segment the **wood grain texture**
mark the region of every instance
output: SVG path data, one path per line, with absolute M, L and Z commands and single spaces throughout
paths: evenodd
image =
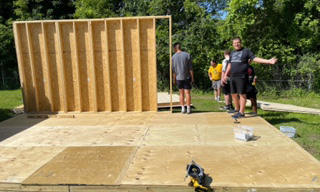
M 61 75 L 60 82 L 61 80 L 62 90 L 60 93 L 61 93 L 60 98 L 62 98 L 63 110 L 65 112 L 69 111 L 68 110 L 68 96 L 66 84 L 67 84 L 66 80 L 65 65 L 63 50 L 63 45 L 61 31 L 60 24 L 61 23 L 57 22 L 55 24 L 57 35 L 58 54 L 59 58 L 59 63 L 60 67 L 59 74 Z
M 19 77 L 23 96 L 23 100 L 25 111 L 28 112 L 28 93 L 26 83 L 27 80 L 26 80 L 24 68 L 24 63 L 23 56 L 21 48 L 21 39 L 17 24 L 13 24 L 14 37 L 16 50 L 17 62 L 18 60 Z M 20 25 L 21 27 L 21 24 Z
M 156 64 L 154 59 L 155 55 L 155 39 L 154 32 L 155 34 L 154 28 L 154 24 L 152 19 L 148 20 L 141 20 L 139 24 L 140 24 L 140 40 L 141 72 L 142 91 L 143 105 L 143 111 L 157 111 L 157 103 L 156 96 L 154 93 L 155 90 L 157 90 L 157 81 L 156 74 L 154 74 L 155 68 L 156 68 Z
M 26 184 L 69 184 L 104 185 L 112 185 L 119 184 L 123 173 L 126 169 L 132 156 L 137 149 L 134 147 L 127 147 L 120 146 L 116 147 L 71 147 L 66 149 L 37 171 L 21 183 Z
M 109 58 L 111 87 L 112 93 L 112 110 L 115 111 L 124 111 L 124 87 L 123 89 L 124 83 L 123 70 L 125 70 L 124 67 L 122 59 L 122 37 L 120 21 L 109 21 L 107 22 L 108 26 L 108 36 Z
M 197 113 L 190 115 L 175 113 L 151 113 L 119 112 L 117 113 L 74 113 L 74 118 L 50 118 L 44 119 L 28 118 L 28 114 L 20 115 L 0 123 L 0 134 L 19 128 L 24 130 L 11 137 L 0 142 L 0 177 L 6 184 L 26 184 L 31 187 L 52 185 L 57 187 L 61 184 L 77 184 L 78 190 L 89 190 L 99 189 L 89 185 L 104 185 L 99 190 L 110 187 L 116 190 L 124 190 L 131 187 L 135 190 L 151 186 L 169 190 L 173 187 L 187 187 L 188 180 L 184 182 L 185 166 L 193 159 L 205 169 L 205 173 L 209 174 L 209 183 L 211 187 L 231 190 L 242 189 L 246 191 L 250 189 L 265 190 L 302 191 L 306 189 L 316 191 L 320 189 L 320 180 L 317 179 L 320 174 L 320 162 L 313 157 L 296 143 L 260 117 L 252 117 L 239 120 L 242 125 L 247 125 L 254 128 L 254 140 L 245 142 L 234 139 L 233 128 L 237 126 L 227 113 Z M 0 190 L 8 189 L 8 185 L 2 188 L 0 180 Z M 16 186 L 19 191 L 24 189 Z
M 46 73 L 45 86 L 46 92 L 48 96 L 47 97 L 47 98 L 49 101 L 50 108 L 51 112 L 54 112 L 53 95 L 52 91 L 51 74 L 51 67 L 49 61 L 48 49 L 47 42 L 47 33 L 46 29 L 43 22 L 42 24 L 41 22 L 42 35 L 43 41 L 43 45 L 44 63 L 45 63 L 44 65 L 46 69 Z
M 109 83 L 108 78 L 106 60 L 107 60 L 106 51 L 106 44 L 105 25 L 104 21 L 100 21 L 96 22 L 92 22 L 92 27 L 93 45 L 93 49 L 95 65 L 96 86 L 97 98 L 97 111 L 108 111 L 109 103 L 108 91 L 108 87 L 105 86 Z
M 118 111 L 157 111 L 157 77 L 156 54 L 156 19 L 171 18 L 168 16 L 153 16 L 149 17 L 112 18 L 100 19 L 74 20 L 31 21 L 14 22 L 14 32 L 22 86 L 25 106 L 27 112 L 95 112 Z

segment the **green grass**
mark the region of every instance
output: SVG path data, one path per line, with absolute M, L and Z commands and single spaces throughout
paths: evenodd
M 300 114 L 296 113 L 274 112 L 268 111 L 258 110 L 259 115 L 264 118 L 273 125 L 278 128 L 283 125 L 296 127 L 298 136 L 294 140 L 315 157 L 320 161 L 320 116 L 318 115 Z M 11 117 L 12 113 L 11 109 L 17 106 L 22 104 L 21 90 L 15 90 L 11 91 L 0 91 L 0 122 Z M 220 107 L 224 105 L 224 103 L 219 103 L 214 100 L 213 94 L 197 92 L 195 90 L 192 94 L 192 102 L 195 107 L 193 110 L 195 112 L 218 112 Z M 264 96 L 258 97 L 258 99 L 266 101 L 283 103 L 316 108 L 320 108 L 320 95 L 312 93 L 301 97 L 296 96 L 288 98 L 275 98 Z M 174 110 L 177 112 L 181 112 L 179 108 Z M 251 112 L 248 107 L 246 112 Z
M 18 90 L 12 90 L 0 91 L 0 121 L 6 120 L 6 119 L 10 118 L 13 114 L 12 110 L 13 108 L 22 104 L 23 104 L 21 91 L 20 89 Z
M 302 96 L 296 97 L 298 96 L 288 96 L 279 98 L 273 97 L 263 96 L 259 96 L 258 99 L 259 100 L 265 101 L 274 102 L 285 104 L 292 104 L 298 106 L 304 107 L 315 108 L 320 109 L 320 94 L 311 93 Z

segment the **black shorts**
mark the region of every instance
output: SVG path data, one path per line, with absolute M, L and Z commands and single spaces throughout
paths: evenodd
M 179 89 L 182 89 L 191 90 L 192 86 L 191 85 L 191 79 L 186 79 L 188 80 L 177 80 L 177 85 Z
M 258 92 L 256 88 L 254 87 L 256 86 L 248 86 L 247 91 L 247 99 L 256 99 L 257 98 L 257 94 Z
M 228 81 L 226 85 L 225 83 L 223 87 L 222 85 L 222 93 L 225 95 L 227 95 L 231 93 L 230 86 L 230 82 Z
M 247 93 L 247 89 L 249 81 L 248 76 L 238 76 L 236 77 L 232 77 L 230 78 L 231 94 L 245 94 Z

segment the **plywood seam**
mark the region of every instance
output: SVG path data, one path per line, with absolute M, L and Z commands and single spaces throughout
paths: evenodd
M 145 138 L 148 133 L 151 126 L 152 125 L 149 125 L 147 130 L 145 132 L 142 139 L 141 140 L 139 145 L 137 146 L 135 151 L 131 157 L 130 159 L 129 157 L 128 164 L 125 170 L 122 174 L 121 176 L 120 174 L 118 180 L 117 178 L 117 183 L 121 184 L 121 182 L 123 179 L 126 174 L 127 176 L 128 169 L 129 171 L 131 164 L 132 166 L 132 163 L 134 160 L 138 152 L 141 147 L 141 145 L 142 145 Z

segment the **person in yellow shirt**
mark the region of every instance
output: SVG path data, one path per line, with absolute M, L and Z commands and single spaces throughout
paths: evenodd
M 208 71 L 208 74 L 209 78 L 212 82 L 212 87 L 214 91 L 215 100 L 218 101 L 220 100 L 221 90 L 221 84 L 222 68 L 222 64 L 216 64 L 218 63 L 214 60 L 211 60 L 211 65 Z

